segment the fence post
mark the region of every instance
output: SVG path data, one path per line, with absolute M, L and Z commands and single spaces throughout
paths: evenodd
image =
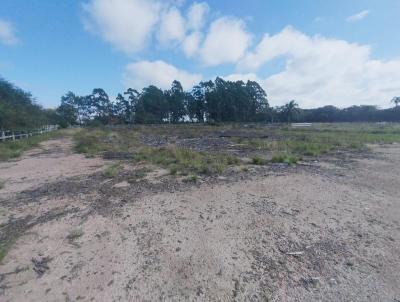
M 9 139 L 13 141 L 14 141 L 35 136 L 41 134 L 58 130 L 58 125 L 46 125 L 39 128 L 38 128 L 34 130 L 23 130 L 17 131 L 0 129 L 0 142 L 5 141 Z

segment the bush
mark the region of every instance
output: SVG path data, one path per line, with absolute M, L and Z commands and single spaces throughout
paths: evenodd
M 118 162 L 118 164 L 113 164 L 109 166 L 104 170 L 103 174 L 108 178 L 113 178 L 117 175 L 121 168 L 121 166 Z
M 272 163 L 285 163 L 290 165 L 293 164 L 298 163 L 296 162 L 300 159 L 298 157 L 288 154 L 276 154 L 278 155 L 274 155 L 271 160 Z
M 264 165 L 268 162 L 265 159 L 259 156 L 256 156 L 252 157 L 252 164 L 257 165 Z

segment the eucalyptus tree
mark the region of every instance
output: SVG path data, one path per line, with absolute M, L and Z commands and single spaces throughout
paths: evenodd
M 151 86 L 144 88 L 138 100 L 135 115 L 135 122 L 140 123 L 161 123 L 165 122 L 168 118 L 168 103 L 164 94 L 163 91 L 155 86 L 151 85 Z
M 186 96 L 184 91 L 180 82 L 175 80 L 173 82 L 170 90 L 165 91 L 165 96 L 168 103 L 168 120 L 172 123 L 176 123 L 182 121 L 187 114 L 185 106 L 185 98 Z
M 92 93 L 87 100 L 89 103 L 88 105 L 94 109 L 95 114 L 94 118 L 99 120 L 104 123 L 109 123 L 113 115 L 113 105 L 108 95 L 104 90 L 100 88 L 95 88 Z

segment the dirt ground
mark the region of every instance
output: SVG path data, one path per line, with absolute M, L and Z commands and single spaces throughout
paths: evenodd
M 110 161 L 73 154 L 69 137 L 43 143 L 40 148 L 31 151 L 18 160 L 0 164 L 0 179 L 5 180 L 5 186 L 0 192 L 0 242 L 10 247 L 0 267 L 0 301 L 313 301 L 400 301 L 400 145 L 375 146 L 372 153 L 350 158 L 328 158 L 319 162 L 291 166 L 281 165 L 254 167 L 246 172 L 233 171 L 219 178 L 201 179 L 196 183 L 182 182 L 160 171 L 137 181 L 125 181 L 136 172 L 127 166 L 116 178 L 107 179 L 101 171 Z

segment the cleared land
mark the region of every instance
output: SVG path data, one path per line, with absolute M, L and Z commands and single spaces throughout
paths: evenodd
M 353 125 L 337 124 L 296 130 L 285 127 L 269 127 L 257 125 L 191 126 L 153 126 L 86 129 L 44 142 L 18 159 L 0 163 L 0 253 L 2 260 L 0 267 L 0 299 L 6 301 L 152 301 L 156 300 L 187 301 L 400 301 L 400 202 L 399 175 L 400 169 L 400 129 L 398 125 Z

